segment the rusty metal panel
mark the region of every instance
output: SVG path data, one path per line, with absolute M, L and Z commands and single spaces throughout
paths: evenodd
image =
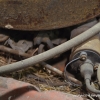
M 60 28 L 69 26 L 77 24 L 83 22 L 92 18 L 100 14 L 100 0 L 0 0 L 0 27 L 6 28 L 10 28 L 20 30 L 44 30 Z

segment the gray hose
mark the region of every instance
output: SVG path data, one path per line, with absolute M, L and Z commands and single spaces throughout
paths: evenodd
M 100 90 L 98 90 L 94 88 L 90 85 L 91 78 L 94 72 L 93 71 L 93 66 L 94 66 L 91 60 L 88 59 L 81 65 L 80 70 L 81 74 L 84 78 L 86 84 L 86 88 L 91 92 L 96 94 L 100 94 Z
M 35 56 L 29 58 L 15 63 L 3 66 L 0 67 L 0 74 L 7 73 L 15 71 L 26 68 L 37 63 L 39 63 L 43 61 L 47 60 L 57 55 L 69 50 L 75 46 L 76 46 L 82 43 L 95 35 L 100 32 L 100 23 L 97 24 L 91 28 L 81 34 L 66 42 L 58 46 L 47 51 Z
M 90 81 L 91 80 L 87 79 L 85 81 L 87 89 L 91 92 L 96 94 L 100 94 L 100 90 L 97 90 L 90 85 Z

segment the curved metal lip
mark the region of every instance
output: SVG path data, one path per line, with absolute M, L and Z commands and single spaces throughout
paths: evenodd
M 27 30 L 32 31 L 45 30 L 49 30 L 53 29 L 62 28 L 78 24 L 84 22 L 93 18 L 99 15 L 100 13 L 100 0 L 28 0 L 30 1 L 24 0 L 0 0 L 0 27 L 9 29 L 18 30 Z

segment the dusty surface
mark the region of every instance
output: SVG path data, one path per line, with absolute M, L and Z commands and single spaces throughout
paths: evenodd
M 44 30 L 60 28 L 74 25 L 80 23 L 84 22 L 100 14 L 100 0 L 28 0 L 30 1 L 24 0 L 0 0 L 0 27 L 11 29 L 24 30 Z

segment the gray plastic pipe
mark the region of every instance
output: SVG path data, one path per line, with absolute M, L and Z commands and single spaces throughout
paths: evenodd
M 87 59 L 85 62 L 85 63 L 82 64 L 80 68 L 81 75 L 83 76 L 86 84 L 86 88 L 91 92 L 97 94 L 99 94 L 100 96 L 100 90 L 98 90 L 92 87 L 90 83 L 91 83 L 91 78 L 94 72 L 93 70 L 94 66 L 91 61 L 92 60 Z
M 87 79 L 85 81 L 87 89 L 91 92 L 97 94 L 99 94 L 100 96 L 100 90 L 98 90 L 94 88 L 90 85 L 90 81 L 91 80 Z
M 57 55 L 69 50 L 75 46 L 76 46 L 82 43 L 95 35 L 100 32 L 100 22 L 98 23 L 91 28 L 81 34 L 66 42 L 58 46 L 47 51 L 35 56 L 29 58 L 15 63 L 3 66 L 0 67 L 0 74 L 8 73 L 11 72 L 16 71 L 22 69 L 24 69 L 33 65 L 37 63 L 39 63 L 43 61 L 47 60 Z

